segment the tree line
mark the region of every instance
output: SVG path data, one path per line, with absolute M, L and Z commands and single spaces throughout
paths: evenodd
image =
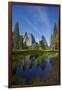
M 14 30 L 15 31 L 11 33 L 13 33 L 13 49 L 49 49 L 47 48 L 52 49 L 59 49 L 59 33 L 56 23 L 54 25 L 54 29 L 52 34 L 51 35 L 50 45 L 49 47 L 46 39 L 44 35 L 42 35 L 41 39 L 38 44 L 37 42 L 33 44 L 29 47 L 26 47 L 23 42 L 24 37 L 21 35 L 20 36 L 19 29 L 19 25 L 18 21 L 15 25 Z

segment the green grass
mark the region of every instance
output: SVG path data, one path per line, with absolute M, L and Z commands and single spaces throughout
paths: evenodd
M 15 56 L 16 54 L 21 55 L 30 55 L 28 54 L 33 55 L 41 55 L 45 53 L 46 55 L 47 51 L 49 53 L 58 53 L 60 51 L 56 50 L 31 50 L 26 49 L 22 50 L 13 50 L 12 52 Z

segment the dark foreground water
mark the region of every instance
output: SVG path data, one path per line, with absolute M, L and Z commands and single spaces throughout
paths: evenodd
M 29 56 L 20 56 L 14 57 L 13 66 L 13 84 L 19 85 L 20 83 L 20 85 L 29 84 L 39 84 L 37 85 L 41 84 L 39 85 L 52 84 L 59 84 L 59 58 L 58 57 L 52 58 L 47 58 L 49 57 L 45 58 L 43 56 L 43 58 L 40 56 L 33 56 L 27 55 Z

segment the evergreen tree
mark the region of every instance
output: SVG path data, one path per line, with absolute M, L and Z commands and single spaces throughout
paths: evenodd
M 17 49 L 19 48 L 19 26 L 18 21 L 15 25 L 14 32 L 13 43 L 14 41 L 13 45 L 14 43 L 14 48 Z
M 23 49 L 24 45 L 23 47 L 23 36 L 20 35 L 19 38 L 19 48 L 22 49 Z
M 60 46 L 59 45 L 58 46 L 59 42 L 58 38 L 59 40 L 58 35 L 59 35 L 56 24 L 55 22 L 54 26 L 54 30 L 52 35 L 51 36 L 51 41 L 50 45 L 52 49 L 56 49 Z

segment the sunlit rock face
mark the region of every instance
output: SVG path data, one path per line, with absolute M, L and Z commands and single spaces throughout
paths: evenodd
M 33 33 L 28 33 L 26 32 L 24 36 L 24 40 L 23 41 L 24 45 L 29 46 L 31 46 L 34 42 L 35 44 L 35 40 L 33 35 L 31 34 Z

